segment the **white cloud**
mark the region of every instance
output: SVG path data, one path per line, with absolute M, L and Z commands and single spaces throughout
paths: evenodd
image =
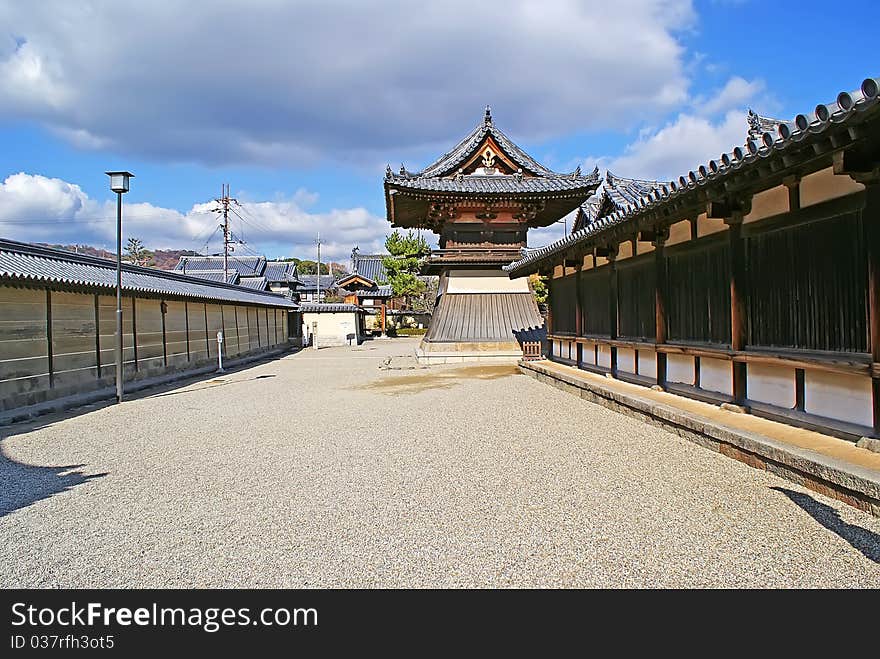
M 385 2 L 241 0 L 223 2 L 154 0 L 148 3 L 76 3 L 65 0 L 46 0 L 36 3 L 0 3 L 0 22 L 14 37 L 0 44 L 0 115 L 39 121 L 81 148 L 103 148 L 162 160 L 227 163 L 300 164 L 325 159 L 374 163 L 428 152 L 479 120 L 482 106 L 491 103 L 501 124 L 519 139 L 536 139 L 592 129 L 624 127 L 636 117 L 660 116 L 687 101 L 686 53 L 677 36 L 696 21 L 690 0 L 550 0 L 538 4 L 529 0 L 450 0 L 440 3 Z
M 642 127 L 636 140 L 629 144 L 619 156 L 591 156 L 583 159 L 581 167 L 590 168 L 597 164 L 603 171 L 607 169 L 620 176 L 646 179 L 673 180 L 744 143 L 748 127 L 746 119 L 748 103 L 757 103 L 760 108 L 775 108 L 775 102 L 764 94 L 765 84 L 759 80 L 748 81 L 734 75 L 724 86 L 708 95 L 694 98 L 690 104 L 691 109 L 680 113 L 660 127 Z
M 259 252 L 271 256 L 297 256 L 301 258 L 315 258 L 314 240 L 319 230 L 322 235 L 322 259 L 345 261 L 356 244 L 365 252 L 382 251 L 385 235 L 391 231 L 385 218 L 375 216 L 363 208 L 335 209 L 321 213 L 311 213 L 305 208 L 316 201 L 317 196 L 306 190 L 298 190 L 293 196 L 269 201 L 245 201 L 231 217 L 232 229 L 236 236 L 246 240 L 247 245 L 238 245 L 237 253 Z M 78 186 L 60 179 L 24 173 L 8 176 L 0 185 L 0 234 L 5 238 L 31 242 L 70 244 L 87 244 L 115 249 L 115 201 L 100 202 L 92 199 Z M 207 239 L 210 253 L 222 249 L 222 240 L 216 230 L 219 224 L 218 215 L 209 211 L 217 205 L 213 203 L 196 204 L 186 213 L 145 203 L 124 204 L 123 240 L 130 236 L 140 237 L 149 249 L 186 249 L 203 250 Z

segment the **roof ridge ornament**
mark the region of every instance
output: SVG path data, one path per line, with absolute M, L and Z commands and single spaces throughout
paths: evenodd
M 573 178 L 577 178 L 581 177 L 581 168 L 579 163 L 573 173 Z
M 401 176 L 404 176 L 406 174 L 406 170 L 404 164 L 405 163 L 401 163 L 399 172 Z
M 492 123 L 491 109 L 489 105 L 487 105 L 485 109 L 484 122 L 484 124 L 491 125 Z
M 385 178 L 389 180 L 392 176 L 392 170 L 389 163 L 388 165 L 387 163 L 386 168 Z

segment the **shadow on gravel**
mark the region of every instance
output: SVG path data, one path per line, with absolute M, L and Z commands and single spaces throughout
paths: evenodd
M 94 479 L 106 476 L 106 473 L 86 475 L 79 470 L 86 465 L 81 464 L 64 466 L 44 467 L 20 463 L 8 457 L 0 446 L 0 509 L 0 518 L 20 509 Z
M 811 496 L 785 488 L 773 485 L 770 489 L 780 492 L 786 496 L 810 515 L 820 524 L 846 541 L 870 560 L 876 563 L 880 563 L 880 535 L 862 527 L 848 523 L 842 520 L 835 509 L 818 501 Z
M 213 379 L 207 381 L 205 386 L 192 389 L 181 388 L 170 392 L 150 394 L 142 397 L 149 398 L 156 398 L 197 392 L 212 388 L 234 384 L 241 384 L 246 382 L 277 377 L 273 374 L 266 374 L 244 379 L 234 380 L 228 380 L 224 377 L 232 372 L 221 374 L 213 374 Z

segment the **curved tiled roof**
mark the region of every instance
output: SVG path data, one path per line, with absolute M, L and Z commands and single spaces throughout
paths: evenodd
M 596 194 L 581 206 L 572 231 L 576 231 L 615 211 L 634 203 L 664 185 L 669 185 L 669 182 L 619 177 L 608 170 L 606 176 Z
M 357 305 L 340 303 L 312 303 L 306 302 L 300 304 L 300 310 L 304 313 L 326 313 L 349 312 L 359 312 L 361 309 Z
M 869 112 L 874 111 L 880 106 L 880 79 L 868 78 L 854 92 L 841 92 L 834 103 L 817 105 L 814 111 L 808 114 L 799 114 L 790 122 L 779 122 L 774 133 L 766 131 L 759 140 L 749 139 L 744 147 L 737 147 L 715 160 L 710 161 L 667 185 L 663 185 L 647 196 L 545 247 L 523 251 L 521 259 L 505 267 L 511 277 L 527 273 L 531 265 L 594 237 L 635 217 L 714 183 L 723 181 L 732 174 L 753 166 L 773 156 L 781 154 L 808 139 L 815 144 L 833 127 L 854 125 Z
M 419 176 L 411 177 L 392 175 L 386 179 L 386 184 L 392 184 L 399 191 L 447 192 L 484 195 L 500 194 L 551 194 L 559 192 L 579 192 L 587 188 L 592 188 L 598 180 L 598 172 L 593 172 L 586 176 L 560 175 L 559 174 L 543 177 L 532 177 L 528 178 L 515 175 L 472 175 L 449 178 L 440 178 Z
M 419 173 L 412 176 L 419 177 L 440 177 L 447 176 L 456 172 L 460 166 L 472 157 L 476 150 L 487 136 L 491 136 L 508 157 L 527 171 L 537 176 L 553 176 L 554 173 L 540 164 L 514 143 L 508 136 L 495 126 L 491 116 L 491 109 L 487 106 L 483 122 L 479 124 L 453 148 Z
M 181 256 L 174 270 L 188 272 L 192 270 L 200 271 L 211 270 L 224 270 L 224 256 Z M 237 271 L 242 276 L 262 274 L 266 264 L 266 259 L 262 256 L 229 256 L 228 261 L 228 269 Z
M 106 289 L 108 294 L 116 288 L 116 266 L 115 261 L 7 240 L 0 240 L 0 278 L 26 283 L 62 284 Z M 165 271 L 122 263 L 122 289 L 128 292 L 185 297 L 224 302 L 235 302 L 294 308 L 298 306 L 290 300 L 272 293 L 246 290 L 236 285 L 214 282 L 172 271 Z

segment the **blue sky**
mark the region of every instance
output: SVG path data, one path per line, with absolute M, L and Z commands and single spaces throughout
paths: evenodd
M 549 167 L 564 171 L 596 165 L 624 176 L 671 179 L 743 141 L 746 108 L 788 119 L 880 73 L 874 33 L 880 13 L 876 2 L 850 0 L 842 10 L 826 2 L 795 2 L 618 0 L 614 2 L 448 2 L 419 6 L 409 2 L 281 2 L 274 0 L 175 3 L 45 2 L 0 2 L 0 236 L 22 240 L 113 245 L 112 200 L 103 171 L 123 167 L 137 174 L 126 200 L 126 235 L 137 235 L 149 246 L 219 250 L 211 201 L 226 181 L 243 205 L 232 229 L 247 242 L 239 251 L 311 257 L 313 235 L 320 229 L 327 255 L 343 261 L 356 243 L 364 251 L 379 249 L 388 231 L 381 184 L 385 163 L 416 170 L 441 154 L 480 121 L 484 104 L 491 103 L 496 124 Z M 530 244 L 543 244 L 561 235 L 562 225 L 530 234 Z

